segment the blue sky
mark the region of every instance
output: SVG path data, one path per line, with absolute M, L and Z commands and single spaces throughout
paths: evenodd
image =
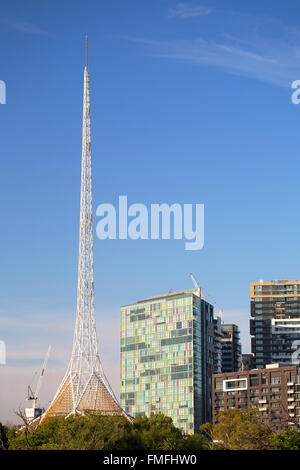
M 185 251 L 184 241 L 152 240 L 94 240 L 96 314 L 100 347 L 105 368 L 114 388 L 118 393 L 119 306 L 165 291 L 193 287 L 188 273 L 193 273 L 223 309 L 225 321 L 240 324 L 244 351 L 249 353 L 249 285 L 250 281 L 299 278 L 298 244 L 300 227 L 298 215 L 299 185 L 299 145 L 300 107 L 291 103 L 291 82 L 300 78 L 300 1 L 293 1 L 293 8 L 287 8 L 282 1 L 233 1 L 179 2 L 167 0 L 143 1 L 20 1 L 2 2 L 0 13 L 1 78 L 7 85 L 7 105 L 0 105 L 1 148 L 0 338 L 7 343 L 7 365 L 0 368 L 0 380 L 5 383 L 0 400 L 0 419 L 13 419 L 13 410 L 21 400 L 50 343 L 53 347 L 44 401 L 50 399 L 66 367 L 71 348 L 76 301 L 84 47 L 85 34 L 89 35 L 89 61 L 91 96 L 94 215 L 100 203 L 116 204 L 119 195 L 128 195 L 128 203 L 205 203 L 205 246 L 199 252 Z

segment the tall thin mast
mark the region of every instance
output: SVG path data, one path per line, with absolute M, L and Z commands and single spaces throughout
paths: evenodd
M 89 75 L 87 65 L 88 53 L 86 36 L 85 50 L 84 86 L 83 99 L 82 150 L 81 177 L 80 213 L 79 243 L 78 276 L 76 321 L 73 344 L 72 354 L 67 372 L 49 408 L 43 417 L 41 422 L 52 416 L 57 416 L 82 413 L 86 410 L 97 413 L 108 415 L 122 415 L 127 417 L 126 413 L 122 410 L 105 376 L 100 360 L 98 350 L 94 309 L 94 284 L 93 259 L 92 195 L 91 141 Z

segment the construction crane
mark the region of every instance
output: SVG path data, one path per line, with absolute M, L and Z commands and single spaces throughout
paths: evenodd
M 196 287 L 198 291 L 198 295 L 200 298 L 201 299 L 202 299 L 201 292 L 201 288 L 197 281 L 193 275 L 194 274 L 190 273 L 190 276 L 193 282 L 195 287 Z
M 36 404 L 38 399 L 44 375 L 51 350 L 51 345 L 49 345 L 44 361 L 41 371 L 39 375 L 35 391 L 34 394 L 30 386 L 28 386 L 28 392 L 27 401 L 31 401 L 32 403 L 32 407 L 30 408 L 25 408 L 25 412 L 26 418 L 31 419 L 33 419 L 41 415 L 43 411 L 41 408 L 37 408 Z
M 223 310 L 220 306 L 219 308 L 219 312 L 218 316 L 220 317 L 222 323 L 224 323 L 223 318 Z M 215 303 L 217 306 L 219 305 L 215 302 Z
M 199 299 L 203 299 L 202 294 L 203 287 L 201 288 L 199 284 L 191 272 L 190 275 L 190 276 L 194 284 L 194 285 L 198 290 L 198 296 L 201 298 Z M 213 300 L 213 302 L 219 309 L 219 313 L 218 315 L 221 319 L 222 324 L 223 322 L 223 310 L 219 304 L 215 301 Z M 212 296 L 208 293 L 206 289 L 205 288 L 205 292 L 213 299 Z

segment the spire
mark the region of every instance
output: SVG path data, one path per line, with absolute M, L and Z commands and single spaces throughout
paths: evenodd
M 51 417 L 58 416 L 66 416 L 72 414 L 83 413 L 87 411 L 108 415 L 121 415 L 129 419 L 120 406 L 105 376 L 100 360 L 98 350 L 94 309 L 94 288 L 93 255 L 92 201 L 91 139 L 89 75 L 87 67 L 87 36 L 86 38 L 86 63 L 84 71 L 83 108 L 82 143 L 81 183 L 80 208 L 79 246 L 77 301 L 76 319 L 72 353 L 67 372 L 49 408 L 41 419 L 41 423 Z
M 87 69 L 88 66 L 88 37 L 86 34 L 85 49 L 85 60 L 86 58 L 85 65 Z

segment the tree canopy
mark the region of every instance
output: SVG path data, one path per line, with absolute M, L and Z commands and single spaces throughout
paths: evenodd
M 252 408 L 244 410 L 234 409 L 228 409 L 219 413 L 217 416 L 217 423 L 213 424 L 207 423 L 201 426 L 201 430 L 207 434 L 213 441 L 218 443 L 221 448 L 229 450 L 261 450 L 269 448 L 269 439 L 272 433 L 270 429 L 262 423 L 257 409 Z
M 67 418 L 53 418 L 43 425 L 27 433 L 13 429 L 9 431 L 8 436 L 9 450 L 47 450 L 51 449 L 58 450 L 177 450 L 183 449 L 194 450 L 209 448 L 208 440 L 203 436 L 186 436 L 172 423 L 172 419 L 161 414 L 139 417 L 132 423 L 128 422 L 125 418 L 117 416 L 108 417 L 88 414 L 84 416 L 71 416 Z
M 270 448 L 276 450 L 300 450 L 300 432 L 291 428 L 281 433 L 273 434 L 270 438 Z
M 158 451 L 171 450 L 185 451 L 226 449 L 231 450 L 300 450 L 300 431 L 291 429 L 274 435 L 271 429 L 263 424 L 256 408 L 246 410 L 230 409 L 222 412 L 218 415 L 216 424 L 206 423 L 200 427 L 200 434 L 198 433 L 187 436 L 173 424 L 172 419 L 162 414 L 148 416 L 138 416 L 132 424 L 124 418 L 119 416 L 102 416 L 90 414 L 83 416 L 71 416 L 67 418 L 53 418 L 46 423 L 33 429 L 27 427 L 27 432 L 13 428 L 9 429 L 0 423 L 0 449 L 19 450 L 144 450 Z
M 0 421 L 0 450 L 6 450 L 8 445 L 8 441 L 7 436 L 8 429 L 6 425 L 5 427 Z

